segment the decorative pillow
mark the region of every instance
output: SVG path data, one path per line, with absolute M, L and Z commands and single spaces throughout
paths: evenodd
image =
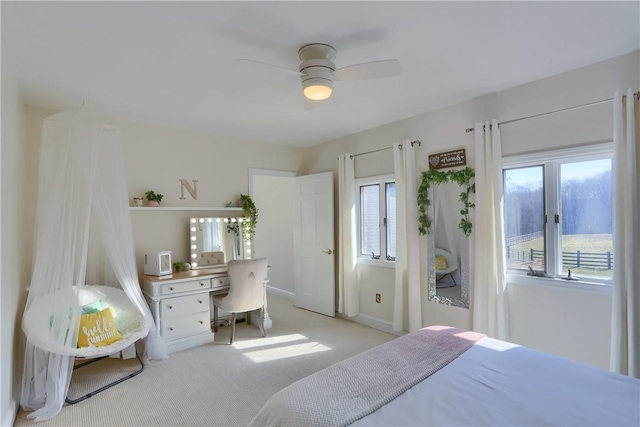
M 83 306 L 82 309 L 82 314 L 88 314 L 97 313 L 103 310 L 108 307 L 100 300 L 91 303 Z
M 114 323 L 111 308 L 107 308 L 95 313 L 84 314 L 81 316 L 78 337 L 78 347 L 88 347 L 93 346 L 97 347 L 109 345 L 122 339 L 122 338 Z
M 442 271 L 447 269 L 448 265 L 447 260 L 445 256 L 440 255 L 435 257 L 435 269 L 438 271 Z

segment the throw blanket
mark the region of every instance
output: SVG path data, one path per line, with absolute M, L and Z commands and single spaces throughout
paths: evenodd
M 433 326 L 405 335 L 324 369 L 285 388 L 271 397 L 251 422 L 250 426 L 346 426 L 376 410 L 451 362 L 486 335 L 444 326 Z

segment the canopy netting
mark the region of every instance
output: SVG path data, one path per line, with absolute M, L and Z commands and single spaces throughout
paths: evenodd
M 63 112 L 44 119 L 41 139 L 34 265 L 22 326 L 27 339 L 22 385 L 21 405 L 24 410 L 34 410 L 29 416 L 37 421 L 49 419 L 58 414 L 64 403 L 71 377 L 75 357 L 99 357 L 117 352 L 146 336 L 144 361 L 167 358 L 167 353 L 160 339 L 151 313 L 145 302 L 139 285 L 129 207 L 124 159 L 119 129 L 85 113 Z M 94 303 L 109 308 L 122 338 L 111 344 L 78 348 L 79 327 L 83 311 Z M 90 233 L 93 240 L 97 235 L 117 283 L 112 287 L 86 285 L 86 275 L 89 249 L 96 241 L 89 242 Z M 100 232 L 91 234 L 92 227 Z

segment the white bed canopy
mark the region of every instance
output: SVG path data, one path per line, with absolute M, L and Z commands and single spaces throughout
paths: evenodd
M 41 139 L 35 252 L 33 273 L 22 324 L 27 339 L 22 385 L 21 406 L 26 410 L 34 410 L 29 416 L 37 421 L 49 419 L 58 414 L 64 403 L 71 377 L 75 357 L 98 357 L 117 352 L 146 336 L 144 361 L 166 358 L 167 353 L 158 336 L 156 326 L 142 295 L 138 280 L 128 200 L 127 185 L 120 133 L 118 129 L 85 112 L 63 112 L 44 119 Z M 103 347 L 76 348 L 79 323 L 83 305 L 97 300 L 111 306 L 115 315 L 114 321 L 123 336 L 121 340 Z M 98 229 L 103 248 L 119 287 L 91 286 L 85 284 L 91 227 Z

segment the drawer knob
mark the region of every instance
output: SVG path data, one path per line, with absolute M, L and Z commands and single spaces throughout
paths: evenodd
M 201 282 L 200 285 L 203 286 L 204 286 L 204 283 Z
M 175 329 L 172 327 L 170 327 L 169 330 L 172 331 Z
M 168 306 L 170 310 L 171 309 L 174 307 L 171 305 Z
M 198 322 L 201 324 L 205 323 L 201 320 Z
M 168 288 L 172 291 L 174 290 L 174 287 L 172 287 Z
M 201 305 L 203 302 L 203 301 L 199 299 L 198 300 L 198 301 Z

